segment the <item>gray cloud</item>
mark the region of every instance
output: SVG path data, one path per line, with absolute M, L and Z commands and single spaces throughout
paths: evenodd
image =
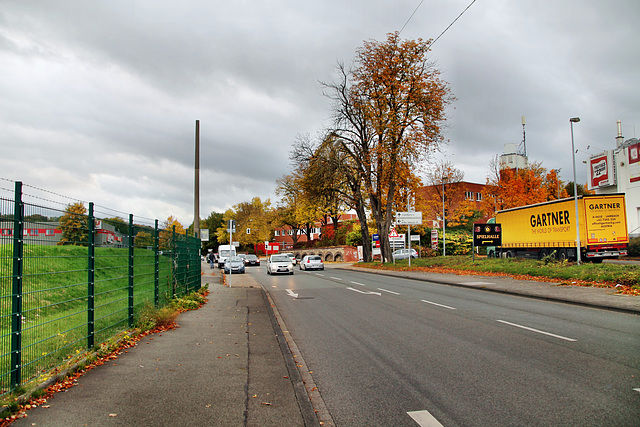
M 310 2 L 283 0 L 271 2 L 171 1 L 133 2 L 34 1 L 1 1 L 0 16 L 0 178 L 12 179 L 117 210 L 160 219 L 173 215 L 186 225 L 192 221 L 194 129 L 196 119 L 201 120 L 201 216 L 256 197 L 274 198 L 275 180 L 289 171 L 288 152 L 298 133 L 315 134 L 330 122 L 330 102 L 323 95 L 319 81 L 332 81 L 337 61 L 350 63 L 363 40 L 383 40 L 387 33 L 402 28 L 419 1 L 386 2 L 369 0 Z M 448 112 L 445 154 L 473 182 L 485 182 L 490 158 L 502 152 L 504 143 L 520 143 L 522 136 L 521 116 L 527 116 L 527 150 L 531 161 L 540 161 L 545 168 L 562 168 L 563 179 L 571 180 L 569 117 L 578 115 L 583 119 L 576 127 L 576 146 L 608 148 L 614 144 L 617 119 L 622 119 L 625 137 L 638 136 L 640 58 L 637 54 L 639 3 L 633 0 L 518 1 L 489 0 L 475 3 L 433 46 L 432 56 L 457 99 Z M 408 38 L 435 38 L 470 2 L 437 0 L 423 3 L 401 34 Z M 586 182 L 585 154 L 578 153 L 579 181 Z

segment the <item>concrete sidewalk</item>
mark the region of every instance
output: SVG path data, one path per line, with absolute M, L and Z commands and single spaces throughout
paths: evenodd
M 179 316 L 177 329 L 145 337 L 134 347 L 120 354 L 118 358 L 90 371 L 77 381 L 77 385 L 50 398 L 47 404 L 28 411 L 27 416 L 14 422 L 15 426 L 292 426 L 318 425 L 309 400 L 299 403 L 299 390 L 304 390 L 291 355 L 282 350 L 282 332 L 273 319 L 273 312 L 262 288 L 248 275 L 233 276 L 233 289 L 219 284 L 220 271 L 203 264 L 203 283 L 209 284 L 209 301 L 201 309 L 183 313 Z

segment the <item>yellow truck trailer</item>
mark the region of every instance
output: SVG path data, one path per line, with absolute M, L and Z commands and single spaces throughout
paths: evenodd
M 500 224 L 502 231 L 502 246 L 495 249 L 495 256 L 510 257 L 534 257 L 540 259 L 550 255 L 559 259 L 576 259 L 576 226 L 574 197 L 500 211 L 496 212 L 495 223 Z M 578 196 L 578 203 L 581 255 L 582 260 L 600 261 L 606 258 L 616 258 L 627 255 L 628 237 L 624 194 Z

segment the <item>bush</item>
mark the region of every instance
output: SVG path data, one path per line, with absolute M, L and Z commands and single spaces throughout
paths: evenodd
M 636 257 L 640 257 L 640 237 L 636 238 L 634 238 L 630 240 L 628 250 L 628 255 L 631 256 Z

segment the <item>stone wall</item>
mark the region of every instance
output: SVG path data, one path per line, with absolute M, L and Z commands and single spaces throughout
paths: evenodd
M 301 259 L 306 255 L 320 255 L 325 262 L 359 262 L 357 248 L 352 246 L 334 246 L 336 247 L 314 248 L 295 249 L 289 252 L 293 253 L 297 259 Z

